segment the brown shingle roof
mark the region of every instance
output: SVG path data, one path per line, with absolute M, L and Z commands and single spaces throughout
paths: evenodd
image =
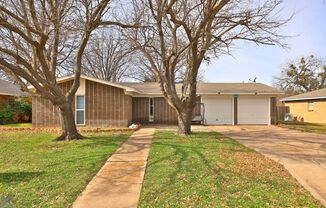
M 273 94 L 280 95 L 285 93 L 272 87 L 261 83 L 248 83 L 242 82 L 244 83 L 198 83 L 197 88 L 197 93 L 201 95 L 204 94 L 263 94 Z M 89 77 L 82 74 L 81 78 L 86 79 L 97 82 L 99 82 L 113 86 L 123 88 L 127 91 L 140 94 L 155 95 L 161 95 L 162 93 L 160 88 L 159 83 L 155 82 L 139 83 L 134 82 L 130 82 L 114 83 L 95 78 Z M 64 82 L 73 79 L 73 75 L 69 76 L 63 77 L 57 79 L 58 82 Z M 181 88 L 182 84 L 176 84 L 177 93 L 181 93 Z
M 15 95 L 13 96 L 27 95 L 27 93 L 22 92 L 20 87 L 17 85 L 15 85 L 10 82 L 4 80 L 0 80 L 0 95 Z
M 198 83 L 197 88 L 198 86 L 197 94 L 219 94 L 217 93 L 226 94 L 256 94 L 254 93 L 261 94 L 282 94 L 284 93 L 274 88 L 264 84 L 260 83 Z M 161 94 L 159 83 L 121 83 L 121 84 L 129 87 L 134 88 L 141 92 L 145 94 Z M 181 93 L 181 84 L 177 84 L 176 87 L 178 92 Z
M 321 99 L 326 99 L 326 88 L 322 88 L 324 89 L 321 89 L 309 92 L 296 95 L 284 98 L 285 99 L 281 99 L 281 101 L 289 101 L 304 100 Z

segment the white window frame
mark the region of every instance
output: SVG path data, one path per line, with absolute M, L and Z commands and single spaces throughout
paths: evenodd
M 308 101 L 307 104 L 307 109 L 309 112 L 314 111 L 314 102 L 312 101 Z
M 149 122 L 154 122 L 154 118 L 155 110 L 154 105 L 155 107 L 154 102 L 154 97 L 149 97 Z M 151 106 L 153 110 L 153 114 L 151 116 Z M 151 104 L 151 99 L 152 101 L 152 107 Z
M 86 120 L 85 113 L 86 106 L 85 99 L 86 101 L 85 95 L 75 95 L 75 122 L 77 126 L 81 126 L 86 124 Z M 77 121 L 77 112 L 79 111 L 83 111 L 84 113 L 84 122 L 82 124 L 78 124 Z M 77 97 L 84 97 L 84 104 L 83 102 L 84 106 L 84 109 L 77 109 Z

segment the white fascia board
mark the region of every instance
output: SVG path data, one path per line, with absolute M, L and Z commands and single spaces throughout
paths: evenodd
M 313 97 L 299 98 L 294 98 L 290 99 L 292 98 L 287 99 L 287 98 L 281 99 L 279 100 L 283 102 L 286 101 L 284 102 L 289 101 L 294 101 L 309 100 L 313 100 L 326 99 L 326 96 L 323 96 L 319 97 Z

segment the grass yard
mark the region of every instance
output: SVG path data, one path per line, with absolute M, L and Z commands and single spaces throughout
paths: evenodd
M 12 123 L 14 124 L 10 124 L 0 125 L 0 127 L 11 127 L 24 128 L 28 128 L 32 127 L 32 123 Z
M 155 133 L 145 177 L 140 200 L 140 207 L 323 207 L 306 190 L 299 185 L 281 165 L 242 145 L 233 140 L 223 136 L 215 132 L 198 132 L 188 137 L 176 136 L 173 132 L 163 131 Z
M 285 127 L 291 129 L 297 130 L 305 132 L 317 133 L 322 134 L 326 134 L 326 124 L 309 123 L 303 122 L 284 122 L 280 124 L 281 127 Z
M 108 133 L 84 134 L 87 138 L 79 141 L 63 142 L 53 142 L 56 135 L 47 133 L 6 132 L 1 132 L 0 137 L 0 200 L 6 197 L 11 198 L 13 207 L 69 207 L 104 163 L 109 154 L 115 151 L 121 143 L 127 139 L 130 133 Z

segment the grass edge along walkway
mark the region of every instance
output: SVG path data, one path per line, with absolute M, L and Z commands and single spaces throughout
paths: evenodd
M 73 205 L 73 208 L 90 208 L 88 207 L 104 208 L 108 207 L 113 208 L 118 208 L 122 207 L 127 208 L 135 208 L 137 207 L 146 167 L 154 130 L 153 128 L 143 128 L 133 133 L 126 142 L 122 144 L 120 148 L 109 158 L 105 164 L 88 185 L 81 195 L 77 199 Z

